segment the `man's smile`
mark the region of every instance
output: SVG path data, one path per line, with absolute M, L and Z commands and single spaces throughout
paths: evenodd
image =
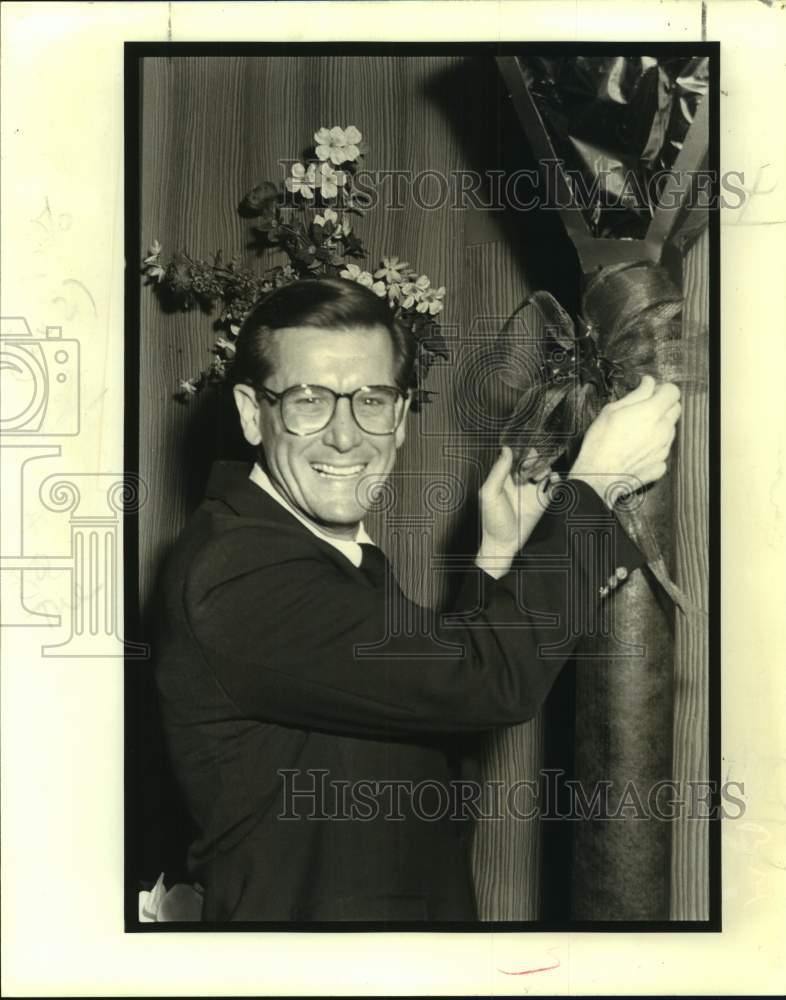
M 326 463 L 311 463 L 311 467 L 323 478 L 330 479 L 345 480 L 359 476 L 364 470 L 368 463 L 357 463 L 350 465 L 337 465 Z

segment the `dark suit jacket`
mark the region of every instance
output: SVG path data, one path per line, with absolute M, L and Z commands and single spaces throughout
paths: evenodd
M 511 573 L 497 581 L 478 570 L 467 575 L 459 606 L 477 609 L 469 623 L 447 625 L 436 613 L 414 608 L 399 591 L 355 568 L 344 555 L 315 536 L 248 478 L 248 466 L 221 462 L 214 468 L 205 498 L 180 537 L 164 569 L 156 673 L 169 749 L 199 833 L 188 858 L 194 877 L 205 887 L 205 921 L 374 920 L 475 920 L 467 823 L 451 816 L 436 785 L 422 786 L 418 809 L 408 792 L 425 780 L 450 788 L 458 777 L 462 758 L 471 758 L 478 733 L 534 717 L 576 640 L 563 643 L 558 658 L 539 657 L 539 644 L 558 642 L 565 634 L 570 600 L 580 591 L 593 603 L 617 565 L 633 570 L 643 558 L 612 518 L 613 554 L 580 560 L 570 575 L 559 560 L 568 547 L 568 512 L 547 512 L 541 521 L 540 542 L 530 543 L 515 565 L 533 572 Z M 591 488 L 576 482 L 571 531 L 590 538 L 609 513 Z M 527 610 L 517 598 L 516 577 L 524 579 Z M 410 630 L 397 628 L 402 613 L 420 624 Z

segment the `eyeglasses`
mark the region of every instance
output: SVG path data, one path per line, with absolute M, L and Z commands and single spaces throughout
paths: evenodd
M 287 432 L 300 436 L 315 434 L 326 428 L 334 416 L 338 400 L 342 398 L 349 399 L 351 412 L 356 423 L 364 432 L 374 435 L 388 435 L 394 433 L 403 418 L 406 396 L 399 388 L 386 385 L 362 386 L 350 393 L 338 393 L 327 387 L 316 385 L 303 384 L 290 387 L 279 393 L 264 386 L 259 388 L 271 404 L 279 402 L 282 422 Z

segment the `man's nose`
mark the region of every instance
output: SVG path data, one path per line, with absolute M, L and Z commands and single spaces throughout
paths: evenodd
M 357 446 L 362 440 L 362 432 L 355 420 L 351 410 L 350 400 L 346 398 L 337 399 L 336 409 L 332 418 L 325 431 L 324 439 L 326 443 L 341 452 L 346 452 Z

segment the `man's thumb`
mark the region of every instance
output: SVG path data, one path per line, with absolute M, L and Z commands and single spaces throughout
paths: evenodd
M 482 488 L 484 492 L 493 494 L 501 491 L 506 477 L 511 473 L 513 455 L 510 447 L 503 446 L 498 457 L 492 466 Z
M 655 390 L 656 384 L 655 380 L 652 376 L 647 374 L 642 376 L 640 383 L 636 388 L 609 406 L 617 410 L 626 406 L 642 402 L 652 397 Z

